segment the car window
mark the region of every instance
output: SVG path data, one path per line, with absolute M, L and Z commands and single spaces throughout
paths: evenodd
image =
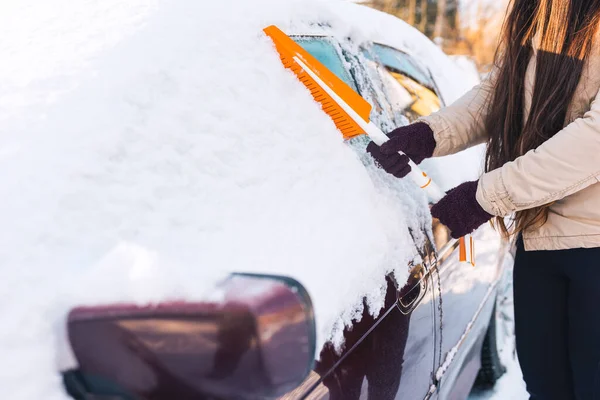
M 294 41 L 304 48 L 309 53 L 324 65 L 339 78 L 349 85 L 352 89 L 358 93 L 357 85 L 345 67 L 341 57 L 336 48 L 329 38 L 325 37 L 301 37 L 293 37 Z
M 364 66 L 365 71 L 368 76 L 363 85 L 368 93 L 363 94 L 373 106 L 371 118 L 382 130 L 386 131 L 394 128 L 394 111 L 391 105 L 387 100 L 387 92 L 383 79 L 385 73 L 368 49 L 364 47 L 360 49 L 360 54 L 356 56 L 357 62 Z
M 439 110 L 441 106 L 441 102 L 434 89 L 429 77 L 409 55 L 388 47 L 374 44 L 374 49 L 379 61 L 385 69 L 386 75 L 383 81 L 386 88 L 388 100 L 395 112 L 401 114 L 408 122 L 412 122 L 421 117 L 429 115 Z M 444 247 L 451 239 L 449 229 L 434 218 L 432 230 L 435 246 L 438 250 Z M 428 168 L 424 168 L 425 172 L 430 172 Z
M 398 84 L 402 91 L 410 96 L 411 102 L 403 109 L 406 117 L 412 122 L 413 121 L 420 117 L 430 115 L 430 114 L 439 110 L 441 104 L 439 98 L 435 92 L 418 82 L 403 74 L 392 71 L 388 72 Z
M 380 80 L 372 70 L 376 66 L 373 57 L 362 57 L 366 54 L 352 50 L 356 48 L 349 39 L 347 43 L 340 43 L 329 37 L 323 36 L 296 36 L 292 38 L 308 52 L 372 105 L 371 120 L 382 129 L 387 130 L 394 127 L 392 112 L 387 103 L 385 96 L 377 86 Z
M 388 92 L 388 96 L 394 110 L 401 113 L 407 118 L 409 122 L 413 122 L 420 117 L 428 115 L 439 110 L 441 106 L 441 101 L 433 88 L 432 82 L 430 78 L 418 65 L 411 57 L 406 54 L 391 48 L 375 44 L 374 49 L 378 57 L 380 62 L 385 68 L 388 75 L 385 80 Z
M 432 89 L 434 89 L 435 85 L 428 72 L 421 67 L 416 61 L 406 54 L 390 47 L 378 44 L 374 44 L 373 49 L 382 64 L 388 68 L 403 74 L 411 78 Z

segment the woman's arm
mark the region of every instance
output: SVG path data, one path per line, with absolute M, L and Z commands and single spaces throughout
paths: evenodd
M 490 215 L 505 216 L 516 211 L 538 207 L 564 198 L 599 181 L 600 177 L 600 91 L 591 105 L 591 109 L 580 118 L 571 123 L 537 148 L 495 170 L 483 175 L 479 182 L 476 196 L 479 203 Z
M 452 104 L 429 116 L 420 118 L 419 121 L 427 123 L 433 131 L 436 145 L 433 155 L 435 157 L 443 156 L 456 153 L 472 146 L 485 142 L 488 138 L 484 128 L 484 119 L 488 100 L 493 89 L 490 75 L 482 83 L 472 89 Z

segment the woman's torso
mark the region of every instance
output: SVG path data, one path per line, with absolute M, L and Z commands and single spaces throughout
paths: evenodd
M 551 205 L 548 220 L 542 227 L 528 229 L 523 235 L 527 249 L 546 250 L 585 247 L 600 247 L 600 184 L 594 184 Z M 590 110 L 591 104 L 600 90 L 600 36 L 597 36 L 594 47 L 584 67 L 580 81 L 568 110 L 565 126 L 578 118 L 583 117 L 586 112 Z M 529 114 L 532 98 L 537 58 L 535 52 L 528 68 L 524 84 L 525 102 L 525 117 Z M 597 160 L 588 160 L 592 163 L 600 163 L 600 153 Z M 548 171 L 548 179 L 552 179 L 552 171 Z M 600 135 L 600 125 L 597 133 Z

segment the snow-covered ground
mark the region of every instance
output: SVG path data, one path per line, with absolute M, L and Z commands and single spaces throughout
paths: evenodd
M 498 319 L 496 335 L 498 339 L 497 346 L 501 362 L 507 369 L 506 373 L 499 379 L 494 388 L 487 390 L 474 389 L 468 400 L 526 400 L 529 398 L 518 362 L 516 352 L 516 345 L 514 333 L 514 307 L 512 281 L 514 262 L 514 258 L 510 255 L 505 258 L 505 266 L 504 277 L 499 284 L 500 298 L 497 304 Z
M 527 400 L 529 396 L 526 390 L 521 371 L 517 359 L 513 355 L 512 347 L 503 353 L 502 361 L 507 368 L 507 372 L 502 376 L 493 389 L 484 391 L 476 389 L 475 388 L 467 400 Z

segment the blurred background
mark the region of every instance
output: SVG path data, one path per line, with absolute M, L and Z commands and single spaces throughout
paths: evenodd
M 480 73 L 488 72 L 491 68 L 503 21 L 508 5 L 508 0 L 354 0 L 357 2 L 388 13 L 397 16 L 418 29 L 443 48 L 446 53 L 455 56 L 458 62 L 471 60 Z

